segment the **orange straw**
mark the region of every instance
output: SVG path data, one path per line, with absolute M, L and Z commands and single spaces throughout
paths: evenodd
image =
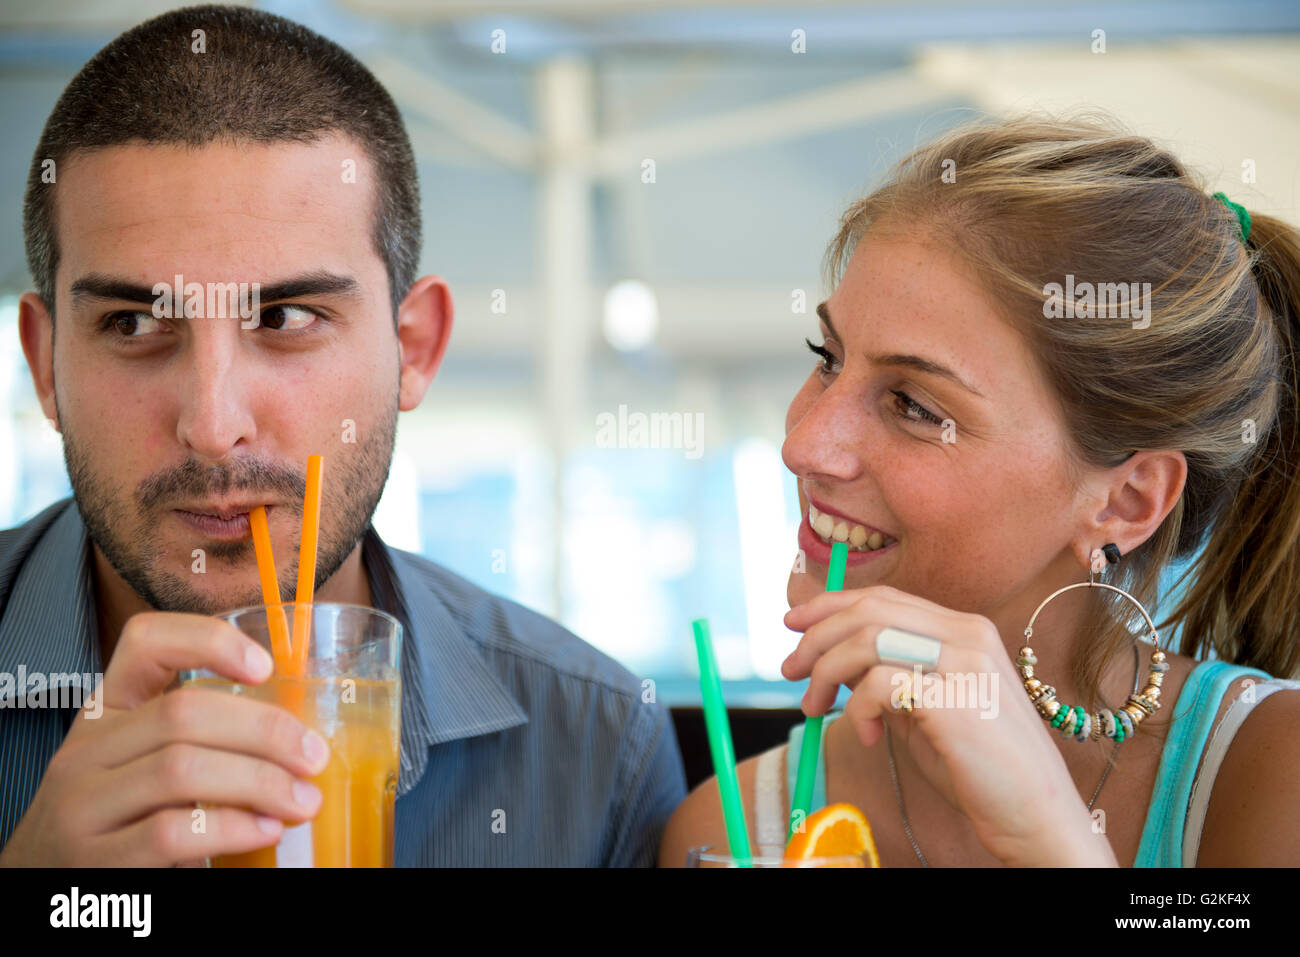
M 257 506 L 248 514 L 253 537 L 264 604 L 272 608 L 273 612 L 268 615 L 273 653 L 277 672 L 284 673 L 292 663 L 288 629 L 281 602 L 266 514 L 264 506 Z
M 309 455 L 304 503 L 302 532 L 300 542 L 293 643 L 293 674 L 301 675 L 305 667 L 310 637 L 311 609 L 305 606 L 313 602 L 321 501 L 322 455 Z

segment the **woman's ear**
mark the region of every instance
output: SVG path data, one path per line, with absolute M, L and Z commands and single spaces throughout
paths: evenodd
M 1086 536 L 1081 536 L 1074 544 L 1075 552 L 1084 568 L 1089 567 L 1092 550 L 1113 542 L 1124 556 L 1150 538 L 1178 502 L 1186 483 L 1187 467 L 1184 454 L 1177 450 L 1138 451 L 1124 462 L 1102 474 L 1099 493 L 1105 499 Z

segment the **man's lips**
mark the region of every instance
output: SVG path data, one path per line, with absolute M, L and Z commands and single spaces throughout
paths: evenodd
M 195 504 L 191 505 L 177 506 L 176 510 L 199 516 L 211 517 L 227 521 L 242 515 L 246 515 L 258 506 L 265 506 L 268 510 L 273 507 L 270 503 L 253 502 L 249 503 L 214 505 Z
M 191 503 L 174 509 L 174 514 L 193 531 L 213 540 L 237 541 L 251 538 L 251 511 L 258 507 L 265 507 L 268 521 L 275 505 L 259 502 L 227 502 L 223 503 Z
M 251 526 L 249 513 L 237 513 L 228 518 L 196 513 L 177 508 L 174 513 L 181 521 L 193 531 L 212 539 L 234 541 L 251 538 Z

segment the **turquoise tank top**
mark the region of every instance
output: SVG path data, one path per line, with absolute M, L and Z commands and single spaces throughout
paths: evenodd
M 1270 678 L 1264 671 L 1217 660 L 1199 663 L 1189 674 L 1176 701 L 1134 867 L 1181 867 L 1184 825 L 1197 767 L 1218 711 L 1218 706 L 1232 681 L 1245 676 Z M 801 721 L 790 730 L 786 765 L 788 795 L 794 793 L 803 729 Z M 820 747 L 809 813 L 826 806 L 824 747 Z M 823 739 L 827 728 L 842 712 L 828 714 L 822 726 Z

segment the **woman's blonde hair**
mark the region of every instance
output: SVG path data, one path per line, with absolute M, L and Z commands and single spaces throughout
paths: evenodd
M 1200 658 L 1212 647 L 1219 658 L 1290 678 L 1300 670 L 1300 485 L 1295 476 L 1300 429 L 1297 413 L 1297 349 L 1300 345 L 1300 233 L 1279 219 L 1252 212 L 1248 243 L 1242 244 L 1238 218 L 1171 154 L 1106 117 L 1047 118 L 1031 116 L 961 125 L 898 162 L 886 182 L 847 211 L 826 256 L 828 279 L 837 283 L 859 239 L 874 225 L 942 235 L 949 250 L 965 260 L 1040 359 L 1068 426 L 1067 460 L 1076 479 L 1079 465 L 1112 468 L 1140 449 L 1181 449 L 1189 468 L 1181 498 L 1152 536 L 1108 569 L 1106 580 L 1130 592 L 1150 610 L 1163 639 L 1181 623 L 1180 653 Z M 1088 709 L 1121 703 L 1097 701 L 1104 663 L 1147 629 L 1135 607 L 1113 591 L 1091 589 L 1083 641 L 1068 667 Z M 1077 283 L 1150 283 L 1148 327 L 1135 329 L 1133 318 L 1046 318 L 1046 288 L 1070 274 Z M 1170 560 L 1190 558 L 1203 543 L 1204 549 L 1177 584 L 1191 577 L 1185 596 L 1163 621 L 1156 616 L 1160 571 Z

